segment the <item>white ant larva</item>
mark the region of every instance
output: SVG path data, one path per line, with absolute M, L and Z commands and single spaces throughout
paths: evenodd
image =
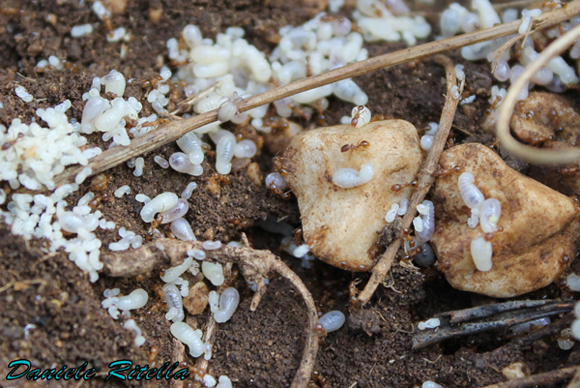
M 220 105 L 218 115 L 218 120 L 221 122 L 226 122 L 232 119 L 238 112 L 238 107 L 243 99 L 243 95 L 239 97 L 236 91 L 234 91 L 232 96 Z
M 360 169 L 360 171 L 350 168 L 342 168 L 337 170 L 333 176 L 333 180 L 334 184 L 342 188 L 353 188 L 367 183 L 373 178 L 374 174 L 374 170 L 371 164 L 363 164 Z
M 468 172 L 464 172 L 459 176 L 458 180 L 458 184 L 459 190 L 464 201 L 467 206 L 472 209 L 478 209 L 485 200 L 484 196 L 474 183 L 474 177 L 472 173 Z
M 170 330 L 171 334 L 176 338 L 188 346 L 190 351 L 190 355 L 195 358 L 200 356 L 204 353 L 203 344 L 201 340 L 202 334 L 201 330 L 195 330 L 190 327 L 187 323 L 181 322 L 176 322 L 171 325 Z
M 362 105 L 358 105 L 358 106 L 353 108 L 351 115 L 352 119 L 351 121 L 351 125 L 356 128 L 359 128 L 370 122 L 371 118 L 371 112 L 366 106 Z

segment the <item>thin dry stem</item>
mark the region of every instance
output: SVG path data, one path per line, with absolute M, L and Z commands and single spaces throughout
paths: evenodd
M 241 101 L 238 107 L 238 112 L 244 112 L 259 106 L 308 90 L 344 79 L 369 73 L 387 67 L 415 60 L 481 42 L 503 37 L 516 33 L 522 20 L 517 20 L 510 23 L 499 25 L 491 28 L 438 41 L 431 42 L 391 53 L 385 54 L 339 68 L 316 76 L 304 78 L 250 97 Z M 130 159 L 151 151 L 169 142 L 174 141 L 188 132 L 217 120 L 218 110 L 213 110 L 185 120 L 174 121 L 160 127 L 138 138 L 133 139 L 129 147 L 114 147 L 91 159 L 88 166 L 92 171 L 91 175 L 97 174 L 120 164 Z M 563 8 L 556 9 L 541 15 L 537 19 L 534 28 L 539 29 L 549 27 L 570 19 L 580 13 L 580 0 L 575 0 Z M 77 175 L 85 166 L 76 166 L 68 169 L 54 179 L 56 186 L 72 182 Z
M 291 388 L 303 388 L 307 386 L 314 367 L 318 346 L 318 338 L 316 330 L 318 319 L 315 303 L 310 293 L 302 281 L 292 270 L 270 251 L 262 250 L 255 250 L 247 246 L 236 247 L 224 245 L 216 250 L 205 251 L 207 260 L 223 263 L 233 263 L 238 265 L 246 281 L 252 281 L 259 285 L 251 303 L 250 310 L 254 312 L 265 290 L 264 279 L 270 272 L 275 271 L 290 282 L 298 291 L 301 295 L 307 308 L 308 321 L 306 341 L 300 365 L 291 384 Z M 201 241 L 181 241 L 163 238 L 143 246 L 139 249 L 128 252 L 114 252 L 102 255 L 101 259 L 104 264 L 104 272 L 114 277 L 125 277 L 147 273 L 156 269 L 180 265 L 186 256 L 189 249 L 203 249 Z
M 509 89 L 507 94 L 501 106 L 497 122 L 497 136 L 503 148 L 512 155 L 527 162 L 535 164 L 569 164 L 580 160 L 580 149 L 577 148 L 552 150 L 548 149 L 542 149 L 522 144 L 511 135 L 509 125 L 519 93 L 538 71 L 553 58 L 559 55 L 580 38 L 580 26 L 576 26 L 571 30 L 548 46 L 526 69 Z
M 456 86 L 456 78 L 455 69 L 452 61 L 448 58 L 442 55 L 438 55 L 434 58 L 437 63 L 445 67 L 447 83 L 447 94 L 438 129 L 435 135 L 434 142 L 430 150 L 423 168 L 419 174 L 418 185 L 412 196 L 408 210 L 402 221 L 402 228 L 410 228 L 413 220 L 416 215 L 416 206 L 421 203 L 426 195 L 435 179 L 433 174 L 437 168 L 440 156 L 443 150 L 448 137 L 459 100 L 453 99 L 452 87 Z M 363 290 L 358 297 L 358 304 L 361 306 L 367 303 L 392 266 L 402 241 L 400 236 L 391 242 L 386 251 L 374 267 L 371 277 Z
M 576 372 L 574 376 L 567 386 L 567 388 L 580 388 L 580 367 L 579 367 Z
M 573 366 L 564 368 L 530 376 L 523 378 L 505 382 L 489 385 L 481 388 L 524 388 L 540 386 L 552 386 L 557 382 L 571 378 L 576 372 L 579 366 Z

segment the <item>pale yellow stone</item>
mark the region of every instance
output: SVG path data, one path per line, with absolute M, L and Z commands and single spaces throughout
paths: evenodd
M 457 146 L 445 151 L 440 158 L 440 167 L 449 169 L 458 165 L 462 171 L 437 178 L 433 194 L 437 221 L 432 245 L 438 258 L 438 266 L 444 272 L 449 283 L 455 288 L 501 298 L 517 296 L 547 286 L 561 275 L 575 255 L 578 224 L 577 209 L 571 199 L 509 168 L 497 154 L 483 145 L 474 143 Z M 495 198 L 500 202 L 502 209 L 497 230 L 489 240 L 493 245 L 492 268 L 489 272 L 478 272 L 473 262 L 470 251 L 470 244 L 474 238 L 486 235 L 478 225 L 474 230 L 466 224 L 471 212 L 464 202 L 458 188 L 457 181 L 461 172 L 471 172 L 475 178 L 475 184 L 486 198 Z
M 366 271 L 371 269 L 383 249 L 377 246 L 378 234 L 386 225 L 385 216 L 392 204 L 398 203 L 404 198 L 410 199 L 411 187 L 393 192 L 392 185 L 408 183 L 415 179 L 423 159 L 416 128 L 410 123 L 400 120 L 388 120 L 370 123 L 357 129 L 349 125 L 341 125 L 308 131 L 295 137 L 282 157 L 282 164 L 288 173 L 285 178 L 289 186 L 297 197 L 302 219 L 304 240 L 311 246 L 311 251 L 317 258 L 335 266 L 354 271 Z M 347 189 L 336 186 L 333 182 L 333 175 L 339 168 L 353 168 L 360 171 L 361 164 L 371 164 L 374 169 L 374 176 L 371 181 L 361 186 Z M 370 146 L 342 152 L 343 145 L 357 145 L 365 139 Z

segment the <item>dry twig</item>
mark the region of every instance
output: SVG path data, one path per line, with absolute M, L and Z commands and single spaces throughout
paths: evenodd
M 530 163 L 539 164 L 569 164 L 580 160 L 580 149 L 576 148 L 552 150 L 539 148 L 522 144 L 511 135 L 509 126 L 518 95 L 523 88 L 539 70 L 553 58 L 559 55 L 580 38 L 580 26 L 577 26 L 553 42 L 534 60 L 511 86 L 500 108 L 496 130 L 500 143 L 505 150 L 514 156 Z
M 316 326 L 318 319 L 316 308 L 310 292 L 295 273 L 270 251 L 262 250 L 255 250 L 247 246 L 236 247 L 223 245 L 220 249 L 206 251 L 206 260 L 214 261 L 222 263 L 233 263 L 238 265 L 246 281 L 254 281 L 257 285 L 257 291 L 254 295 L 250 307 L 250 311 L 255 311 L 266 289 L 264 279 L 270 272 L 275 271 L 290 282 L 302 296 L 307 308 L 308 322 L 306 343 L 300 365 L 291 384 L 291 388 L 304 388 L 308 383 L 313 370 L 318 348 L 318 337 L 316 333 Z M 148 244 L 134 251 L 104 254 L 100 257 L 104 265 L 104 272 L 114 277 L 126 277 L 149 272 L 157 268 L 166 268 L 182 264 L 188 249 L 203 249 L 200 241 L 181 241 L 163 238 Z
M 531 376 L 506 382 L 489 385 L 481 388 L 524 388 L 542 386 L 554 386 L 555 383 L 572 377 L 578 369 L 578 366 L 573 366 Z
M 538 319 L 568 312 L 573 309 L 574 302 L 550 301 L 516 301 L 473 308 L 459 311 L 448 312 L 437 316 L 441 322 L 440 326 L 435 329 L 416 332 L 412 340 L 414 349 L 422 348 L 452 338 L 508 327 Z M 464 322 L 475 318 L 479 319 L 476 321 Z
M 415 60 L 481 42 L 503 37 L 516 33 L 522 20 L 517 20 L 510 23 L 498 25 L 491 28 L 438 41 L 431 42 L 391 53 L 385 54 L 339 68 L 316 76 L 304 78 L 250 97 L 241 101 L 238 108 L 239 112 L 244 112 L 259 106 L 308 90 L 344 79 L 369 73 L 387 67 Z M 151 151 L 169 142 L 174 141 L 188 132 L 217 120 L 218 110 L 213 110 L 185 120 L 173 121 L 150 132 L 141 137 L 133 139 L 129 147 L 115 147 L 106 151 L 92 159 L 88 165 L 94 175 L 109 169 L 137 156 Z M 575 0 L 566 6 L 543 14 L 535 19 L 534 28 L 539 29 L 549 27 L 570 19 L 580 13 L 580 0 Z M 79 166 L 69 168 L 53 179 L 57 187 L 73 181 L 75 176 L 86 167 Z
M 433 174 L 437 168 L 440 156 L 444 148 L 453 120 L 459 100 L 453 99 L 452 87 L 456 86 L 456 78 L 454 66 L 450 59 L 442 55 L 436 55 L 434 60 L 445 67 L 447 83 L 447 94 L 438 129 L 435 135 L 434 142 L 430 150 L 423 168 L 419 174 L 418 183 L 417 187 L 412 196 L 407 212 L 403 218 L 399 235 L 403 228 L 410 228 L 416 213 L 416 206 L 421 203 L 426 195 L 435 179 Z M 387 249 L 374 267 L 371 277 L 363 290 L 359 295 L 357 300 L 360 306 L 367 303 L 392 266 L 402 241 L 402 237 L 399 236 L 390 243 Z

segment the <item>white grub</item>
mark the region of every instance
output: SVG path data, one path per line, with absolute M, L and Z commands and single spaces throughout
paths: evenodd
M 206 342 L 204 344 L 204 360 L 208 361 L 211 359 L 212 355 L 212 347 L 210 343 Z
M 228 321 L 232 316 L 236 310 L 238 306 L 240 299 L 239 292 L 234 287 L 229 287 L 224 290 L 220 296 L 219 306 L 219 310 L 214 313 L 214 318 L 217 323 L 223 323 Z
M 154 158 L 154 160 L 161 168 L 165 169 L 169 168 L 169 164 L 167 160 L 161 156 L 160 155 L 156 155 Z
M 467 206 L 471 209 L 476 209 L 480 207 L 483 203 L 485 199 L 481 192 L 474 183 L 475 179 L 471 172 L 463 172 L 458 179 L 458 184 L 459 190 L 464 201 Z
M 86 178 L 92 173 L 92 169 L 90 167 L 86 167 L 82 170 L 76 175 L 75 179 L 75 183 L 79 185 L 83 183 Z
M 203 342 L 201 340 L 202 334 L 201 330 L 195 330 L 190 327 L 187 323 L 181 322 L 176 322 L 171 325 L 170 330 L 171 334 L 176 338 L 188 346 L 190 351 L 190 355 L 195 358 L 201 356 L 204 352 Z
M 120 310 L 127 311 L 141 308 L 145 306 L 148 300 L 148 294 L 143 288 L 139 288 L 132 291 L 129 295 L 118 297 L 112 297 L 112 304 Z M 107 299 L 101 303 L 103 304 Z
M 25 102 L 27 103 L 33 101 L 34 97 L 30 94 L 28 92 L 26 88 L 22 86 L 17 86 L 15 89 L 15 94 Z
M 217 143 L 216 150 L 216 170 L 219 174 L 226 175 L 230 173 L 232 167 L 231 162 L 234 156 L 234 149 L 237 142 L 234 134 L 228 131 L 224 131 L 227 132 L 222 135 Z
M 293 250 L 292 255 L 297 258 L 301 258 L 305 256 L 310 250 L 310 246 L 307 244 L 303 244 Z
M 461 94 L 457 85 L 454 85 L 452 88 L 452 97 L 456 100 L 458 100 L 461 96 Z
M 162 289 L 166 299 L 168 309 L 168 313 L 165 315 L 166 319 L 175 322 L 180 322 L 184 320 L 183 302 L 181 293 L 177 287 L 175 283 L 169 283 L 164 285 Z
M 187 255 L 192 257 L 199 261 L 203 261 L 206 257 L 206 253 L 202 250 L 196 249 L 191 249 L 187 251 Z
M 501 216 L 501 205 L 498 200 L 494 198 L 491 198 L 484 201 L 480 209 L 480 225 L 483 232 L 488 233 L 494 233 L 497 229 L 497 224 Z
M 238 112 L 238 107 L 242 100 L 238 95 L 236 91 L 234 91 L 233 95 L 229 98 L 220 106 L 218 114 L 218 120 L 221 122 L 226 122 L 231 120 Z
M 232 381 L 227 376 L 223 375 L 221 376 L 220 376 L 218 380 L 219 382 L 216 388 L 232 388 Z
M 396 219 L 399 209 L 400 209 L 399 204 L 396 203 L 391 206 L 391 207 L 387 212 L 386 217 L 385 215 L 385 220 L 387 223 L 391 223 Z
M 536 330 L 543 327 L 548 325 L 551 323 L 551 319 L 546 317 L 547 318 L 541 318 L 529 321 L 512 327 L 512 331 L 514 335 L 519 336 L 530 333 L 531 331 Z
M 177 143 L 181 150 L 188 156 L 191 163 L 195 165 L 199 165 L 203 162 L 204 158 L 204 154 L 202 148 L 202 143 L 201 139 L 197 136 L 195 132 L 190 131 L 177 140 Z
M 327 333 L 333 332 L 338 330 L 344 325 L 345 321 L 345 315 L 341 311 L 336 310 L 328 312 L 319 318 L 319 322 L 324 328 Z
M 120 289 L 119 288 L 116 288 L 112 289 L 105 289 L 103 293 L 103 296 L 106 298 L 110 298 L 119 295 L 120 291 Z
M 422 230 L 420 231 L 416 229 L 416 236 L 418 240 L 422 242 L 426 242 L 430 240 L 434 234 L 435 226 L 434 207 L 433 202 L 428 200 L 424 200 L 421 205 L 417 206 L 422 222 Z M 418 209 L 421 207 L 421 210 Z
M 127 195 L 131 193 L 131 188 L 127 185 L 125 185 L 120 187 L 114 192 L 114 196 L 118 198 L 122 198 L 126 193 Z
M 407 198 L 403 198 L 400 203 L 399 206 L 399 208 L 397 212 L 398 215 L 401 216 L 405 215 L 407 211 L 409 203 L 409 201 Z
M 112 69 L 109 74 L 101 78 L 101 82 L 105 85 L 105 92 L 109 92 L 115 94 L 120 97 L 122 97 L 124 93 L 126 85 L 126 81 L 124 75 L 116 70 Z
M 420 145 L 423 150 L 428 151 L 430 150 L 434 142 L 434 136 L 427 134 L 426 134 L 422 136 L 420 141 Z
M 443 386 L 432 381 L 429 380 L 424 382 L 423 383 L 421 387 L 422 388 L 444 388 Z
M 92 34 L 94 29 L 93 28 L 92 24 L 86 24 L 82 25 L 77 25 L 72 27 L 70 33 L 72 38 L 79 38 Z
M 206 261 L 202 261 L 201 268 L 204 275 L 214 286 L 219 286 L 223 284 L 225 279 L 224 277 L 223 268 L 220 263 L 213 263 Z
M 466 79 L 465 78 L 464 66 L 460 64 L 456 64 L 458 65 L 455 65 L 455 71 L 457 80 L 461 81 Z
M 574 338 L 573 337 L 572 330 L 571 328 L 567 328 L 563 330 L 562 330 L 557 340 L 559 348 L 563 350 L 569 350 L 574 346 L 575 342 Z
M 208 297 L 208 305 L 209 303 L 211 313 L 215 313 L 215 312 L 219 311 L 219 295 L 215 290 L 214 292 L 213 290 L 209 292 Z
M 169 210 L 160 213 L 158 217 L 161 217 L 161 224 L 166 224 L 174 221 L 185 216 L 189 209 L 189 204 L 184 198 L 179 198 L 177 204 Z
M 283 191 L 288 189 L 288 186 L 284 178 L 280 173 L 276 172 L 272 172 L 265 177 L 265 186 L 271 189 L 278 189 Z
M 566 281 L 567 286 L 573 291 L 580 291 L 580 276 L 576 275 L 575 273 L 571 273 L 571 274 L 567 276 Z
M 418 216 L 413 219 L 413 223 L 414 229 L 416 233 L 417 234 L 421 232 L 423 232 L 423 220 L 421 219 L 422 218 Z
M 371 164 L 363 164 L 360 169 L 360 171 L 350 168 L 342 168 L 337 170 L 333 176 L 333 181 L 335 185 L 345 189 L 357 187 L 367 183 L 373 178 L 374 174 L 374 170 Z
M 141 157 L 135 159 L 135 169 L 133 173 L 133 175 L 138 177 L 142 176 L 144 167 L 144 159 Z
M 482 237 L 477 237 L 471 241 L 470 250 L 473 261 L 477 269 L 482 272 L 486 272 L 491 270 L 492 266 L 492 257 L 493 253 L 492 246 L 491 242 L 487 241 Z
M 439 327 L 441 323 L 439 318 L 432 318 L 425 321 L 419 322 L 417 325 L 417 329 L 421 330 L 432 329 Z
M 183 218 L 179 218 L 171 222 L 170 227 L 171 231 L 177 239 L 184 241 L 196 241 L 196 238 L 189 222 Z
M 151 202 L 151 198 L 144 194 L 140 194 L 142 193 L 135 195 L 135 200 L 142 203 L 147 204 L 147 203 Z
M 245 139 L 237 143 L 234 148 L 234 156 L 238 158 L 251 158 L 255 156 L 257 152 L 257 147 L 255 143 L 251 140 Z
M 214 241 L 207 240 L 202 243 L 202 248 L 207 251 L 214 250 L 221 248 L 221 241 L 218 240 Z
M 193 192 L 198 186 L 196 182 L 190 182 L 186 187 L 182 193 L 181 196 L 181 198 L 185 200 L 189 200 L 192 196 Z
M 135 346 L 139 347 L 143 345 L 144 344 L 146 340 L 142 333 L 141 329 L 138 327 L 134 319 L 129 319 L 124 323 L 123 327 L 126 329 L 134 331 L 136 335 L 134 342 Z
M 470 217 L 467 222 L 467 224 L 470 228 L 474 229 L 475 228 L 479 225 L 479 217 L 478 215 L 474 213 L 474 209 L 472 209 L 472 212 Z
M 194 260 L 190 256 L 184 260 L 182 264 L 170 268 L 163 271 L 164 275 L 160 277 L 164 282 L 169 283 L 173 282 L 184 273 L 185 273 Z
M 155 214 L 168 210 L 176 206 L 178 202 L 178 198 L 176 194 L 170 192 L 166 192 L 157 196 L 149 202 L 145 204 L 140 213 L 141 217 L 144 222 L 149 223 L 153 222 Z
M 213 376 L 209 374 L 206 374 L 203 376 L 203 380 L 202 380 L 205 387 L 211 388 L 216 386 L 217 382 Z
M 203 171 L 203 167 L 200 174 L 199 168 L 202 166 L 192 164 L 189 157 L 185 153 L 177 152 L 171 155 L 169 159 L 169 163 L 172 168 L 176 171 L 183 173 L 189 174 L 195 176 L 199 176 Z
M 371 112 L 366 106 L 362 105 L 358 105 L 358 106 L 352 109 L 351 116 L 352 120 L 351 121 L 351 125 L 356 128 L 359 128 L 370 122 L 371 118 Z

